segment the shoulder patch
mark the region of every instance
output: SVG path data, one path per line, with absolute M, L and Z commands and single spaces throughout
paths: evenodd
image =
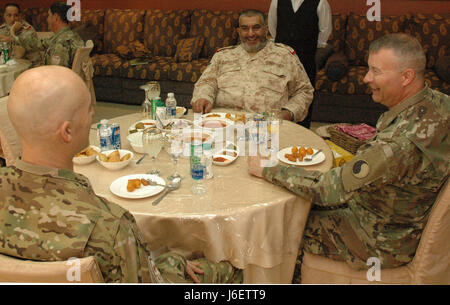
M 358 155 L 347 164 L 343 165 L 342 176 L 342 180 L 344 188 L 347 192 L 354 191 L 382 177 L 387 172 L 387 156 L 381 145 L 378 145 L 371 148 Z

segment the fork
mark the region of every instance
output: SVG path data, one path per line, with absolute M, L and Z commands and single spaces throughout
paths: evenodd
M 306 162 L 312 161 L 313 158 L 321 152 L 322 152 L 322 149 L 319 149 L 317 152 L 310 156 L 308 156 L 304 157 L 303 161 L 308 161 Z
M 149 184 L 151 186 L 160 186 L 165 188 L 166 186 L 167 185 L 163 185 L 158 183 L 157 182 L 150 179 L 145 179 Z

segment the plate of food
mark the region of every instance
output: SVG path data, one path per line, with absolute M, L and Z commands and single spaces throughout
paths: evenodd
M 156 175 L 144 174 L 134 174 L 120 177 L 113 181 L 110 186 L 110 191 L 115 195 L 123 198 L 134 199 L 139 199 L 148 197 L 156 195 L 163 191 L 165 187 L 166 183 L 163 178 Z M 165 186 L 151 186 L 148 180 L 154 181 L 156 183 Z
M 168 131 L 174 129 L 179 129 L 190 128 L 193 126 L 193 122 L 189 120 L 185 119 L 173 118 L 172 119 L 164 120 L 161 122 L 163 123 L 165 127 L 163 129 L 159 122 L 157 122 L 156 127 L 161 129 L 165 131 Z
M 73 163 L 79 165 L 89 164 L 90 163 L 95 160 L 95 158 L 100 151 L 100 148 L 96 146 L 90 145 L 78 153 L 73 157 Z
M 228 141 L 223 149 L 216 149 L 216 150 L 213 155 L 213 164 L 220 166 L 223 166 L 228 165 L 235 161 L 239 156 L 239 150 L 237 146 L 233 143 Z
M 293 165 L 306 166 L 318 164 L 325 160 L 325 155 L 322 151 L 317 154 L 318 150 L 314 148 L 307 146 L 303 146 L 299 145 L 297 146 L 293 146 L 287 147 L 277 152 L 277 158 L 281 161 L 285 163 Z M 311 161 L 308 161 L 305 159 L 313 157 Z
M 98 162 L 106 168 L 112 170 L 119 170 L 127 166 L 134 157 L 134 153 L 128 150 L 120 149 L 118 150 L 110 150 L 101 152 L 97 154 L 96 158 Z
M 129 127 L 128 132 L 129 134 L 134 133 L 139 131 L 143 131 L 145 129 L 149 127 L 156 127 L 156 121 L 154 120 L 149 119 L 145 119 L 134 123 Z

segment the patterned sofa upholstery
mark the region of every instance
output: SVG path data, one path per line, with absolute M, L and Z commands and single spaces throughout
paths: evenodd
M 350 13 L 333 15 L 333 32 L 329 40 L 334 52 L 342 54 L 346 59 L 347 73 L 337 80 L 333 80 L 328 77 L 325 68 L 319 71 L 316 78 L 314 107 L 313 112 L 313 120 L 319 121 L 356 123 L 363 122 L 374 125 L 380 114 L 387 110 L 385 106 L 373 102 L 370 96 L 370 90 L 363 80 L 367 70 L 368 48 L 371 42 L 388 33 L 394 33 L 405 32 L 417 37 L 424 47 L 427 59 L 426 81 L 430 87 L 449 94 L 450 90 L 450 84 L 442 79 L 435 73 L 435 65 L 438 58 L 449 55 L 449 45 L 450 15 L 444 16 L 437 15 L 407 14 L 400 16 L 383 16 L 380 22 L 369 22 L 366 17 Z
M 179 104 L 189 107 L 194 85 L 217 49 L 238 43 L 236 28 L 238 24 L 238 11 L 186 10 L 123 9 L 82 9 L 80 22 L 71 23 L 73 29 L 88 29 L 95 46 L 92 56 L 94 67 L 94 83 L 97 100 L 139 105 L 144 100 L 144 92 L 138 87 L 149 80 L 158 80 L 161 85 L 161 96 L 164 100 L 168 92 L 174 92 Z M 350 13 L 333 15 L 333 31 L 329 40 L 334 52 L 340 54 L 347 59 L 347 71 L 339 80 L 333 80 L 328 77 L 325 68 L 319 70 L 316 79 L 313 121 L 332 122 L 365 123 L 374 125 L 381 113 L 385 111 L 385 107 L 372 101 L 368 87 L 362 81 L 367 70 L 368 47 L 370 42 L 387 33 L 400 32 L 407 32 L 417 37 L 424 47 L 427 58 L 426 82 L 433 88 L 450 94 L 450 85 L 437 74 L 436 64 L 438 59 L 449 56 L 449 47 L 450 15 L 437 15 L 407 14 L 399 16 L 383 16 L 380 22 L 369 22 L 365 16 Z M 141 48 L 152 54 L 148 64 L 132 65 L 129 58 L 124 58 L 117 49 L 131 45 L 139 41 Z M 48 8 L 28 8 L 23 10 L 24 17 L 39 31 L 48 31 L 46 19 Z M 177 56 L 177 48 L 180 43 L 183 50 L 195 44 L 197 50 L 187 57 Z M 192 58 L 187 61 L 181 58 Z

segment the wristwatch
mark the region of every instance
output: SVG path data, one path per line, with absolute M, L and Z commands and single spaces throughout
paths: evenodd
M 294 119 L 295 117 L 293 112 L 288 109 L 284 108 L 281 109 L 284 110 L 285 110 L 289 112 L 290 114 L 290 121 L 294 121 Z

